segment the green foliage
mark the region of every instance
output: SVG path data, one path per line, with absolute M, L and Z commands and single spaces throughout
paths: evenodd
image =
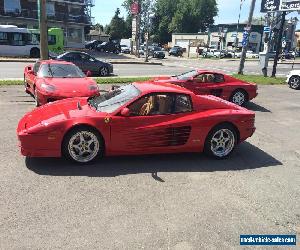
M 278 77 L 278 78 L 265 77 L 260 75 L 244 75 L 234 74 L 233 77 L 234 77 L 241 80 L 258 84 L 259 85 L 277 85 L 286 84 L 285 79 L 285 78 Z
M 112 40 L 119 40 L 123 38 L 124 38 L 126 31 L 126 24 L 124 18 L 119 16 L 120 14 L 120 10 L 118 7 L 117 9 L 114 16 L 111 21 L 110 24 L 105 27 L 105 32 L 110 35 Z
M 171 41 L 171 34 L 175 32 L 182 33 L 195 33 L 201 31 L 206 31 L 208 27 L 214 23 L 214 18 L 218 12 L 217 4 L 216 0 L 155 0 L 157 1 L 149 0 L 140 0 L 141 7 L 142 27 L 145 27 L 146 16 L 148 11 L 154 11 L 155 16 L 152 22 L 151 36 L 155 42 L 165 43 Z M 125 0 L 123 4 L 130 16 L 130 7 L 133 1 L 134 0 Z

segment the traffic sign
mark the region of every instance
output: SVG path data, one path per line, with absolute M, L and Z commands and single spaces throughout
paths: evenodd
M 264 29 L 265 34 L 266 33 L 270 33 L 271 29 L 269 26 L 265 26 Z

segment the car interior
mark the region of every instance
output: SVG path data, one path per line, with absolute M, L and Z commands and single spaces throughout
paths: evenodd
M 138 100 L 129 106 L 131 116 L 143 116 L 158 115 L 162 115 L 171 114 L 173 109 L 174 100 L 174 96 L 166 94 L 159 94 L 153 95 L 143 97 Z M 177 95 L 175 98 L 175 106 L 174 113 L 183 113 L 192 111 L 192 107 L 189 98 L 185 95 Z

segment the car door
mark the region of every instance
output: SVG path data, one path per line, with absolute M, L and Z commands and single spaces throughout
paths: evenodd
M 213 95 L 218 97 L 222 96 L 223 89 L 225 80 L 224 79 L 224 75 L 216 73 L 213 73 L 207 72 L 194 77 L 193 82 L 193 87 L 192 91 L 196 94 L 205 95 Z
M 95 59 L 89 55 L 85 54 L 81 54 L 81 56 L 82 68 L 81 66 L 82 71 L 86 73 L 87 71 L 91 71 L 93 73 L 99 73 L 99 68 L 101 67 L 97 68 L 97 64 Z
M 122 117 L 121 115 L 117 115 L 112 118 L 111 125 L 111 140 L 113 147 L 113 151 L 118 154 L 132 154 L 137 153 L 148 154 L 160 152 L 161 153 L 166 153 L 171 152 L 179 148 L 184 148 L 187 146 L 191 131 L 192 125 L 187 121 L 181 118 L 186 114 L 178 113 L 174 113 L 173 107 L 174 107 L 175 98 L 174 94 L 168 93 L 157 93 L 141 97 L 139 100 L 128 106 L 131 114 L 129 117 Z

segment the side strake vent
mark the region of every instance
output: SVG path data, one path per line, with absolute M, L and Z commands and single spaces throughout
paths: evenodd
M 185 145 L 187 142 L 190 136 L 191 130 L 191 126 L 186 126 L 184 127 L 174 127 L 167 129 L 166 134 L 166 141 L 167 145 L 165 146 L 176 146 Z

